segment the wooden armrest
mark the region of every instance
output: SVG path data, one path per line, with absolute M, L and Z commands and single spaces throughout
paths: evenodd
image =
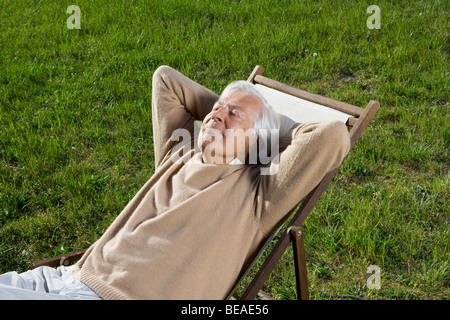
M 35 268 L 43 266 L 55 267 L 60 266 L 67 266 L 76 261 L 80 259 L 87 249 L 82 249 L 84 250 L 81 250 L 66 254 L 54 257 L 44 259 L 39 261 L 33 262 L 33 267 Z

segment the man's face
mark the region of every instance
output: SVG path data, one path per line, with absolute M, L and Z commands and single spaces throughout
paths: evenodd
M 256 137 L 251 130 L 247 130 L 253 128 L 253 121 L 262 111 L 263 107 L 261 101 L 249 93 L 236 91 L 230 93 L 217 101 L 210 113 L 203 120 L 198 142 L 199 148 L 204 152 L 203 157 L 204 161 L 210 163 L 227 163 L 236 158 L 240 158 L 243 163 L 244 161 L 242 154 L 248 155 L 249 146 L 256 141 Z

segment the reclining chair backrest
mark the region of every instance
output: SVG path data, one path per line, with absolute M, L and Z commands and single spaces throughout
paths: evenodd
M 302 123 L 310 121 L 337 120 L 346 123 L 351 115 L 301 98 L 288 94 L 260 84 L 256 84 L 255 87 L 262 95 L 272 107 L 277 114 L 286 116 L 287 117 L 298 123 Z

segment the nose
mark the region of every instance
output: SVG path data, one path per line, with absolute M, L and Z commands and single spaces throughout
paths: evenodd
M 219 123 L 222 123 L 223 121 L 221 117 L 219 116 L 221 115 L 214 114 L 212 117 L 213 120 Z
M 216 121 L 217 122 L 222 123 L 224 120 L 224 116 L 225 118 L 224 112 L 223 112 L 225 108 L 222 107 L 215 111 L 212 115 L 212 119 Z

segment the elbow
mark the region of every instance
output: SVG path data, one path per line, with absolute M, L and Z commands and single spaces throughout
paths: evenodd
M 162 84 L 160 83 L 165 83 L 166 79 L 170 78 L 171 74 L 175 71 L 172 68 L 166 65 L 160 65 L 155 71 L 152 77 L 152 85 L 153 87 L 157 87 Z
M 343 122 L 337 121 L 333 121 L 328 123 L 325 129 L 326 133 L 325 132 L 326 139 L 328 143 L 326 144 L 331 152 L 330 151 L 330 155 L 335 161 L 333 165 L 333 168 L 340 166 L 342 162 L 348 154 L 351 146 L 350 137 L 347 127 Z

